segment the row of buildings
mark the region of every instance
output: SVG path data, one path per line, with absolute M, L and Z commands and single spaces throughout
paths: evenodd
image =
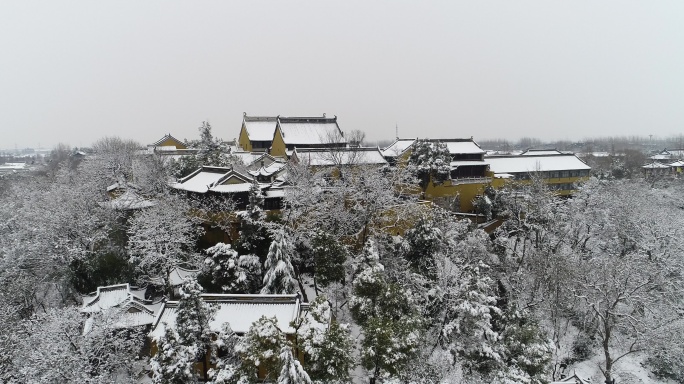
M 241 170 L 231 167 L 203 167 L 174 183 L 174 188 L 191 193 L 210 194 L 232 194 L 238 202 L 245 202 L 251 183 L 257 181 L 263 191 L 268 209 L 275 209 L 279 206 L 286 183 L 286 162 L 304 163 L 314 167 L 367 166 L 400 166 L 405 165 L 418 138 L 397 139 L 386 148 L 362 147 L 357 143 L 346 139 L 338 124 L 337 116 L 328 117 L 324 114 L 318 117 L 251 116 L 244 114 L 239 136 L 229 149 L 230 155 L 240 159 L 246 167 Z M 432 140 L 446 144 L 451 158 L 449 179 L 443 182 L 430 182 L 421 193 L 424 199 L 434 201 L 458 197 L 461 212 L 473 211 L 473 200 L 484 192 L 487 185 L 498 189 L 511 182 L 525 183 L 536 177 L 543 179 L 551 189 L 562 195 L 570 195 L 578 182 L 588 179 L 590 167 L 572 153 L 564 153 L 553 150 L 529 150 L 517 155 L 489 155 L 471 138 L 462 139 L 448 139 Z M 170 135 L 166 136 L 149 147 L 150 151 L 164 155 L 177 157 L 195 152 Z

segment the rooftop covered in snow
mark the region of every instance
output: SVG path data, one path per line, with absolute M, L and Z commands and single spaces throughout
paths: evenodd
M 243 125 L 250 140 L 253 141 L 272 141 L 276 127 L 278 116 L 248 116 L 245 112 L 243 115 Z
M 300 302 L 298 295 L 271 295 L 249 294 L 240 295 L 234 294 L 203 294 L 202 299 L 207 303 L 216 305 L 218 309 L 214 319 L 210 324 L 210 328 L 214 331 L 220 331 L 224 323 L 228 323 L 235 333 L 242 334 L 248 332 L 251 325 L 263 316 L 270 317 L 275 317 L 279 328 L 284 332 L 290 334 L 296 331 L 289 324 L 300 317 L 303 309 L 308 306 Z M 150 337 L 162 336 L 166 325 L 175 329 L 178 301 L 167 301 L 162 307 L 154 322 Z
M 301 149 L 296 148 L 292 155 L 293 161 L 302 163 L 312 166 L 360 165 L 386 165 L 387 162 L 381 152 L 378 148 L 338 148 L 316 149 L 303 148 Z
M 485 157 L 485 163 L 489 164 L 491 171 L 497 174 L 505 173 L 510 174 L 536 172 L 561 171 L 570 170 L 590 170 L 591 168 L 573 154 L 557 154 L 555 155 L 501 156 Z
M 277 122 L 277 126 L 280 130 L 283 140 L 286 145 L 318 145 L 341 144 L 347 144 L 344 136 L 337 123 L 337 117 L 327 118 L 325 114 L 321 117 L 287 117 L 279 116 Z

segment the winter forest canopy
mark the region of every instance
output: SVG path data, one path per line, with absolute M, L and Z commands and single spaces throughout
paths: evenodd
M 267 210 L 258 182 L 254 182 L 243 210 L 230 197 L 204 198 L 170 188 L 170 181 L 203 165 L 245 167 L 225 150 L 226 144 L 212 136 L 210 126 L 204 125 L 193 156 L 169 162 L 154 154 L 140 154 L 140 144 L 116 138 L 100 139 L 86 159 L 77 159 L 65 150 L 53 152 L 52 161 L 38 171 L 0 178 L 0 381 L 7 383 L 197 383 L 197 366 L 206 356 L 204 377 L 211 383 L 254 383 L 264 380 L 281 383 L 500 383 L 541 384 L 559 380 L 580 365 L 595 367 L 595 380 L 638 383 L 628 366 L 641 365 L 658 381 L 684 383 L 684 280 L 684 184 L 680 178 L 644 179 L 637 172 L 618 179 L 609 171 L 578 186 L 572 198 L 558 198 L 539 177 L 520 187 L 489 188 L 475 205 L 478 212 L 497 224 L 484 228 L 461 214 L 420 199 L 421 186 L 448 178 L 448 155 L 440 145 L 419 147 L 407 166 L 339 166 L 335 171 L 287 163 L 282 209 Z M 82 297 L 102 287 L 125 283 L 147 289 L 140 302 L 159 304 L 164 299 L 175 299 L 175 325 L 150 336 L 149 326 L 122 327 L 114 310 L 84 314 Z M 222 308 L 203 299 L 202 293 L 223 294 L 296 295 L 310 307 L 285 327 L 274 317 L 261 317 L 244 330 L 234 330 L 229 323 L 214 326 Z M 126 210 L 111 204 L 113 184 L 126 191 L 134 190 L 137 198 Z M 174 285 L 171 272 L 177 267 L 198 272 Z

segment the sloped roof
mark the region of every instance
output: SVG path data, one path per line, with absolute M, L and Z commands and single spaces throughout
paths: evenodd
M 312 166 L 350 165 L 384 165 L 388 163 L 378 148 L 341 148 L 321 149 L 295 148 L 293 155 L 299 161 Z
M 381 150 L 383 156 L 388 157 L 397 157 L 404 153 L 408 149 L 410 148 L 417 139 L 418 138 L 408 138 L 400 139 L 398 138 L 391 144 L 387 147 Z
M 485 154 L 485 151 L 472 139 L 441 139 L 439 140 L 430 140 L 434 142 L 438 141 L 444 143 L 447 147 L 451 155 L 462 154 Z
M 151 146 L 155 147 L 158 146 L 165 141 L 170 139 L 171 140 L 184 147 L 185 147 L 185 143 L 184 143 L 180 140 L 179 140 L 174 137 L 169 133 L 169 134 L 164 135 L 161 139 L 150 145 Z
M 684 167 L 684 161 L 680 160 L 679 160 L 672 163 L 668 164 L 668 166 L 673 167 Z
M 173 188 L 192 192 L 205 193 L 231 171 L 231 168 L 223 167 L 214 167 L 204 166 L 187 176 L 179 180 L 179 182 L 173 185 Z
M 671 167 L 668 165 L 666 165 L 658 162 L 655 162 L 642 166 L 642 168 L 647 169 L 665 169 Z
M 130 210 L 147 208 L 156 205 L 156 201 L 149 200 L 142 197 L 134 191 L 129 189 L 119 196 L 109 201 L 100 203 L 98 204 L 102 207 L 118 210 Z
M 300 316 L 301 304 L 297 295 L 242 295 L 220 294 L 203 294 L 202 298 L 205 302 L 213 304 L 218 307 L 214 320 L 209 325 L 212 331 L 220 331 L 224 323 L 229 323 L 233 331 L 237 333 L 246 333 L 254 322 L 263 316 L 276 318 L 278 326 L 282 332 L 291 334 L 296 331 L 289 324 Z M 175 329 L 178 301 L 168 301 L 162 307 L 154 322 L 150 337 L 162 336 L 166 325 Z
M 554 148 L 555 149 L 531 149 L 531 148 L 526 150 L 520 154 L 521 156 L 540 155 L 553 155 L 564 154 L 561 152 Z
M 279 172 L 286 167 L 285 163 L 278 162 L 274 162 L 270 164 L 270 165 L 253 170 L 248 171 L 249 174 L 255 177 L 258 176 L 270 176 Z
M 484 162 L 490 165 L 490 170 L 496 173 L 517 173 L 543 171 L 584 170 L 592 169 L 587 164 L 581 161 L 578 157 L 573 154 L 563 154 L 559 155 L 553 155 L 503 156 L 485 157 Z
M 96 312 L 118 306 L 130 300 L 135 299 L 143 302 L 145 289 L 132 289 L 128 283 L 101 287 L 97 287 L 97 291 L 83 297 L 83 301 L 82 312 Z
M 337 117 L 329 118 L 324 116 L 320 117 L 285 117 L 279 116 L 277 123 L 282 134 L 283 140 L 287 145 L 316 145 L 336 143 L 342 144 L 346 144 L 346 140 L 343 135 L 337 123 Z
M 450 155 L 465 154 L 485 154 L 485 151 L 472 139 L 430 139 L 429 142 L 434 143 L 439 142 L 445 144 L 450 154 Z M 400 155 L 407 151 L 415 143 L 417 139 L 397 139 L 396 141 L 382 151 L 382 154 L 386 157 L 395 157 Z
M 272 141 L 276 127 L 277 121 L 277 116 L 249 116 L 245 113 L 243 116 L 243 125 L 245 128 L 250 141 Z

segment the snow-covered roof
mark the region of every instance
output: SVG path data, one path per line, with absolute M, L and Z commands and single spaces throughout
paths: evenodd
M 213 192 L 222 193 L 228 193 L 249 192 L 251 185 L 251 183 L 247 182 L 246 183 L 234 184 L 223 184 L 214 186 L 209 189 Z
M 161 144 L 168 140 L 170 140 L 176 143 L 176 146 L 170 146 L 175 150 L 179 145 L 183 147 L 184 149 L 185 145 L 185 144 L 171 135 L 170 136 L 170 133 L 165 135 L 159 140 L 154 143 L 150 144 L 149 146 L 153 147 L 157 147 Z M 159 147 L 162 148 L 169 147 L 169 146 L 165 146 L 163 147 Z
M 553 155 L 564 154 L 561 152 L 554 148 L 555 149 L 531 149 L 531 148 L 526 150 L 520 154 L 521 156 L 540 155 Z
M 418 138 L 407 138 L 401 139 L 397 138 L 394 142 L 387 147 L 381 150 L 382 154 L 386 157 L 397 157 L 404 153 L 408 148 L 410 148 L 417 139 Z
M 132 289 L 128 283 L 101 287 L 97 287 L 97 291 L 83 297 L 83 301 L 82 312 L 96 312 L 118 306 L 132 299 L 144 300 L 145 289 Z
M 300 149 L 296 148 L 293 154 L 297 160 L 308 165 L 315 166 L 350 165 L 384 165 L 388 163 L 378 148 L 342 148 L 314 149 L 304 148 Z
M 218 308 L 214 319 L 209 325 L 212 331 L 220 331 L 224 323 L 229 323 L 232 330 L 237 333 L 246 333 L 254 322 L 263 316 L 276 318 L 278 326 L 281 331 L 290 334 L 296 332 L 289 324 L 300 316 L 301 304 L 297 295 L 257 295 L 251 294 L 243 295 L 221 294 L 203 294 L 202 297 L 205 302 L 216 305 Z M 175 329 L 178 301 L 169 301 L 164 304 L 155 321 L 150 336 L 155 337 L 160 336 L 164 333 L 165 324 Z
M 684 161 L 680 160 L 679 160 L 672 163 L 668 164 L 668 166 L 673 167 L 684 167 Z
M 329 118 L 324 117 L 278 117 L 277 123 L 284 141 L 288 145 L 321 145 L 334 143 L 345 144 L 346 141 L 337 123 L 337 117 Z
M 488 164 L 484 161 L 479 160 L 481 161 L 454 161 L 450 162 L 450 165 L 452 169 L 454 169 L 463 166 L 485 166 Z
M 476 143 L 471 139 L 444 139 L 440 140 L 430 140 L 434 142 L 438 141 L 444 143 L 447 147 L 451 155 L 462 154 L 485 154 L 485 151 Z
M 179 180 L 179 182 L 173 185 L 174 188 L 192 192 L 205 193 L 213 186 L 217 183 L 232 170 L 231 168 L 221 167 L 212 167 L 204 166 L 187 176 Z
M 642 168 L 647 169 L 664 169 L 669 168 L 669 166 L 658 162 L 655 162 L 642 166 Z
M 255 170 L 248 171 L 249 174 L 255 177 L 258 176 L 270 176 L 282 170 L 287 165 L 284 163 L 278 162 L 274 162 L 269 165 L 261 167 Z
M 109 185 L 106 189 L 107 193 L 117 189 L 129 189 L 140 190 L 140 187 L 136 184 L 123 181 L 122 181 Z
M 264 155 L 263 153 L 253 152 L 234 152 L 229 155 L 239 158 L 245 165 L 250 165 L 254 163 L 258 160 Z
M 105 208 L 120 210 L 126 210 L 141 209 L 150 207 L 156 205 L 156 201 L 149 200 L 142 197 L 134 191 L 129 189 L 119 196 L 109 201 L 105 202 L 99 203 L 99 205 Z
M 509 156 L 485 157 L 484 161 L 490 165 L 490 170 L 496 173 L 508 173 L 510 174 L 541 171 L 586 170 L 592 169 L 587 164 L 581 161 L 578 157 L 573 154 L 562 154 L 560 155 L 547 155 Z
M 276 127 L 277 121 L 277 116 L 249 116 L 245 114 L 243 116 L 243 125 L 247 132 L 250 141 L 272 141 Z
M 83 304 L 81 308 L 81 312 L 91 314 L 100 314 L 104 317 L 90 317 L 86 323 L 84 329 L 84 333 L 88 333 L 92 327 L 94 321 L 108 321 L 114 328 L 122 328 L 146 325 L 151 325 L 156 317 L 157 313 L 161 306 L 161 303 L 154 303 L 144 298 L 145 290 L 132 288 L 127 284 L 120 284 L 116 285 L 99 287 L 95 293 L 83 297 Z
M 188 269 L 179 266 L 175 266 L 169 273 L 169 284 L 172 286 L 177 286 L 182 285 L 186 277 L 195 277 L 199 274 L 200 270 Z
M 551 382 L 550 384 L 590 384 L 590 381 L 579 377 L 577 374 L 573 374 L 572 376 L 562 379 L 558 381 Z

